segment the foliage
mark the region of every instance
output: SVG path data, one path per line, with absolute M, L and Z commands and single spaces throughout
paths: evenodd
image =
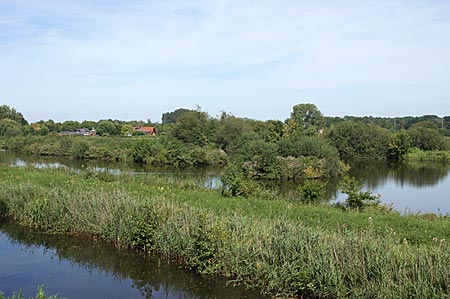
M 373 124 L 364 124 L 351 121 L 347 121 L 336 124 L 332 127 L 327 134 L 327 138 L 332 145 L 336 147 L 341 158 L 348 160 L 349 159 L 384 159 L 388 150 L 389 134 L 385 129 Z
M 310 180 L 305 180 L 298 188 L 299 197 L 301 202 L 311 204 L 315 204 L 324 201 L 326 197 L 325 190 L 325 184 L 322 182 L 318 180 L 314 180 L 308 179 Z
M 425 151 L 414 148 L 405 156 L 405 160 L 410 161 L 431 162 L 439 162 L 443 163 L 443 162 L 447 163 L 450 162 L 450 151 L 448 150 L 444 151 L 438 150 Z
M 172 136 L 181 141 L 192 144 L 200 146 L 205 146 L 211 143 L 214 139 L 214 122 L 209 117 L 206 112 L 203 112 L 199 110 L 185 112 L 178 117 L 176 122 L 172 130 Z
M 309 128 L 314 128 L 317 130 L 324 126 L 324 119 L 322 114 L 314 104 L 308 103 L 306 104 L 299 104 L 294 106 L 291 115 L 290 119 L 295 123 L 295 127 L 300 129 L 305 130 Z
M 100 121 L 97 126 L 96 129 L 97 134 L 101 136 L 109 136 L 118 135 L 118 131 L 116 126 L 112 121 L 104 120 L 102 121 Z
M 0 108 L 0 120 L 8 119 L 16 122 L 20 125 L 23 126 L 28 125 L 28 123 L 21 113 L 17 111 L 17 110 L 6 105 L 1 105 Z
M 251 195 L 258 187 L 256 183 L 248 177 L 245 176 L 242 168 L 239 164 L 231 163 L 227 165 L 225 173 L 222 177 L 222 181 L 223 185 L 222 190 L 222 195 L 227 196 L 242 196 L 246 197 Z
M 17 121 L 5 118 L 0 120 L 0 136 L 2 136 L 9 137 L 22 135 L 22 128 L 20 124 Z
M 250 131 L 250 126 L 247 121 L 225 113 L 223 112 L 219 120 L 218 126 L 215 139 L 217 144 L 223 149 L 227 149 L 228 145 L 231 143 L 244 133 Z
M 178 117 L 186 112 L 192 111 L 192 110 L 181 108 L 176 110 L 172 112 L 167 112 L 162 114 L 162 124 L 173 124 L 177 122 Z
M 387 155 L 389 159 L 398 160 L 402 159 L 408 152 L 411 142 L 410 144 L 410 139 L 409 135 L 406 131 L 402 130 L 395 133 L 390 136 L 390 141 L 388 147 L 388 151 Z
M 431 128 L 424 126 L 414 126 L 407 131 L 410 137 L 411 142 L 411 146 L 416 147 L 422 150 L 440 150 L 445 149 L 445 141 L 444 137 L 440 134 L 438 129 Z
M 356 178 L 352 177 L 345 177 L 340 184 L 341 192 L 347 195 L 345 202 L 345 207 L 351 209 L 363 210 L 366 206 L 371 205 L 377 205 L 379 202 L 379 196 L 374 195 L 369 191 L 361 191 L 364 185 L 361 180 L 357 180 Z

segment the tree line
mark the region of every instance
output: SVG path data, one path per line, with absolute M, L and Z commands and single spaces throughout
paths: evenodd
M 261 179 L 290 179 L 328 177 L 335 176 L 345 171 L 346 167 L 342 161 L 360 159 L 401 159 L 413 148 L 425 151 L 450 149 L 449 142 L 446 138 L 450 117 L 441 118 L 429 115 L 417 117 L 388 118 L 374 117 L 325 117 L 314 104 L 301 103 L 293 107 L 289 118 L 284 121 L 276 120 L 263 121 L 239 117 L 223 112 L 219 117 L 212 117 L 200 108 L 192 109 L 179 109 L 162 114 L 162 122 L 107 120 L 78 122 L 70 120 L 58 123 L 51 120 L 28 123 L 21 113 L 5 105 L 0 106 L 0 137 L 24 137 L 13 139 L 4 138 L 2 146 L 34 154 L 63 155 L 86 159 L 96 159 L 128 161 L 160 165 L 167 164 L 181 166 L 194 165 L 229 164 L 237 176 L 249 177 Z M 75 131 L 81 128 L 95 129 L 99 136 L 108 138 L 90 138 L 68 139 L 55 136 L 61 131 Z M 155 126 L 159 132 L 157 137 L 130 136 L 135 126 Z M 45 143 L 39 136 L 47 136 Z

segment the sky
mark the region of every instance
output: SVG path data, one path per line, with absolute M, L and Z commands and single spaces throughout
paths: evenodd
M 0 0 L 0 105 L 8 105 L 18 110 L 31 122 L 50 119 L 57 121 L 113 119 L 161 121 L 161 114 L 180 108 L 194 109 L 197 105 L 214 117 L 223 111 L 242 117 L 265 120 L 288 118 L 293 106 L 300 103 L 314 103 L 325 116 L 398 116 L 434 114 L 439 116 L 450 115 L 450 0 L 245 0 Z

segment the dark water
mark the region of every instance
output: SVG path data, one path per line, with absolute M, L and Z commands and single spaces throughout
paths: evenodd
M 168 262 L 157 257 L 140 255 L 134 251 L 116 248 L 110 244 L 82 237 L 43 234 L 11 223 L 0 223 L 0 288 L 7 296 L 11 296 L 12 292 L 22 289 L 26 298 L 35 294 L 38 285 L 45 285 L 46 294 L 56 294 L 68 298 L 149 298 L 186 299 L 190 298 L 213 299 L 240 298 L 244 299 L 265 298 L 257 293 L 238 287 L 227 286 L 225 280 L 217 277 L 207 278 L 196 275 L 181 269 L 177 264 Z
M 394 208 L 401 212 L 412 213 L 425 213 L 430 212 L 440 214 L 450 213 L 450 165 L 435 163 L 415 163 L 403 164 L 379 161 L 375 162 L 351 163 L 350 175 L 363 180 L 366 189 L 381 195 L 381 202 L 389 204 L 393 204 Z M 211 188 L 221 187 L 220 177 L 223 171 L 219 168 L 203 168 L 179 169 L 167 167 L 154 167 L 131 163 L 109 163 L 97 161 L 81 161 L 63 158 L 49 157 L 42 157 L 17 155 L 11 152 L 0 152 L 0 163 L 19 166 L 30 165 L 37 167 L 67 167 L 75 170 L 84 169 L 89 167 L 98 171 L 107 171 L 113 173 L 119 173 L 124 172 L 138 174 L 176 176 L 196 178 L 200 181 L 201 185 Z M 345 199 L 345 195 L 341 194 L 337 186 L 339 182 L 335 179 L 327 181 L 327 190 L 328 198 L 332 201 L 341 201 Z M 268 185 L 283 193 L 295 194 L 300 182 L 278 183 Z

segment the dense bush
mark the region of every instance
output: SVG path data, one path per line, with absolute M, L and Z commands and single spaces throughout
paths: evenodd
M 331 144 L 336 147 L 341 158 L 346 159 L 385 159 L 388 151 L 389 136 L 389 132 L 385 129 L 373 124 L 367 124 L 350 121 L 347 121 L 338 123 L 329 130 L 327 137 Z

